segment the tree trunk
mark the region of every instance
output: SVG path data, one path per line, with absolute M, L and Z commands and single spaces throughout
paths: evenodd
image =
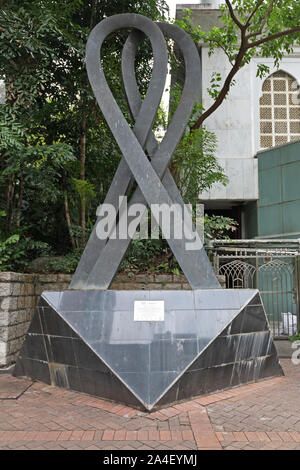
M 17 227 L 20 227 L 21 223 L 22 204 L 23 196 L 24 180 L 23 173 L 21 173 L 20 178 L 19 195 L 17 208 L 17 212 L 16 223 Z
M 76 249 L 76 245 L 75 240 L 72 233 L 71 222 L 69 207 L 67 193 L 66 189 L 64 192 L 64 199 L 65 213 L 66 221 L 70 238 L 70 239 L 73 251 L 74 250 Z
M 80 107 L 82 110 L 81 131 L 80 136 L 80 180 L 85 181 L 85 175 L 86 153 L 86 144 L 87 122 L 87 98 L 83 91 L 83 94 Z M 84 247 L 86 240 L 86 202 L 85 197 L 82 197 L 81 200 L 80 221 L 82 234 L 82 238 L 81 243 Z M 90 28 L 91 30 L 95 26 L 98 0 L 93 0 L 91 5 Z
M 86 106 L 86 100 L 87 99 L 83 98 L 82 103 L 82 107 L 83 111 L 82 112 L 81 131 L 80 140 L 80 180 L 85 181 L 85 173 L 86 151 L 86 113 L 87 115 Z M 81 199 L 81 211 L 80 215 L 82 235 L 82 247 L 85 243 L 86 233 L 86 201 L 83 195 Z
M 7 191 L 7 216 L 6 229 L 6 233 L 8 236 L 11 230 L 13 219 L 13 208 L 14 200 L 15 186 L 14 181 L 10 180 Z

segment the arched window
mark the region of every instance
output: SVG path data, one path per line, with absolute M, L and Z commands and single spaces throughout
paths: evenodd
M 260 146 L 262 149 L 284 144 L 296 140 L 300 140 L 300 104 L 298 87 L 295 79 L 290 75 L 282 71 L 277 71 L 265 80 L 262 89 L 263 93 L 260 99 Z

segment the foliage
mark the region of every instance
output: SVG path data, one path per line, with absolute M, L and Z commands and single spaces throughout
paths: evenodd
M 21 238 L 19 234 L 15 234 L 10 236 L 5 240 L 0 242 L 0 271 L 23 271 L 30 262 L 32 258 L 49 254 L 49 247 L 46 243 L 39 241 L 35 241 L 29 238 Z
M 203 109 L 201 103 L 196 103 L 186 129 L 182 138 L 173 155 L 171 166 L 172 173 L 185 202 L 193 205 L 199 202 L 199 197 L 201 193 L 210 188 L 215 183 L 226 185 L 228 181 L 223 169 L 219 164 L 215 156 L 215 152 L 217 143 L 215 134 L 207 130 L 204 126 L 200 129 L 193 129 L 193 126 Z M 169 122 L 180 100 L 181 87 L 181 83 L 176 83 L 171 87 L 170 109 Z
M 219 165 L 215 156 L 216 142 L 216 135 L 203 127 L 199 129 L 192 130 L 184 135 L 179 145 L 174 154 L 172 165 L 173 172 L 178 186 L 184 199 L 185 203 L 196 204 L 199 200 L 199 196 L 203 191 L 208 189 L 215 183 L 220 183 L 226 186 L 227 178 L 224 173 L 223 168 Z
M 154 19 L 162 19 L 165 11 L 164 0 L 152 0 L 148 2 L 129 0 L 104 2 L 97 0 L 7 0 L 0 2 L 0 80 L 5 79 L 6 91 L 6 105 L 0 105 L 0 210 L 7 212 L 7 218 L 0 224 L 7 237 L 26 226 L 26 237 L 49 244 L 54 254 L 64 254 L 77 246 L 81 246 L 81 239 L 85 240 L 95 219 L 96 208 L 104 199 L 120 159 L 120 151 L 101 113 L 88 83 L 84 60 L 86 41 L 92 27 L 103 18 L 117 13 L 134 12 L 143 14 Z M 129 32 L 124 30 L 105 41 L 102 53 L 109 84 L 124 114 L 131 120 L 120 80 L 120 53 Z M 142 94 L 146 91 L 151 73 L 150 61 L 152 48 L 147 42 L 139 48 L 137 56 L 137 80 Z
M 84 205 L 86 206 L 89 201 L 95 198 L 95 194 L 94 185 L 85 180 L 75 179 L 77 178 L 72 178 L 76 191 L 77 192 L 79 196 L 81 201 L 83 201 Z
M 297 334 L 297 335 L 290 337 L 289 338 L 289 339 L 291 342 L 300 341 L 300 333 Z
M 208 91 L 213 99 L 212 104 L 203 112 L 194 125 L 194 129 L 200 128 L 203 123 L 222 103 L 228 95 L 230 88 L 234 83 L 234 77 L 243 66 L 249 63 L 254 56 L 273 57 L 275 66 L 279 67 L 280 62 L 285 54 L 291 54 L 295 45 L 300 45 L 300 0 L 226 0 L 226 4 L 220 6 L 219 24 L 207 31 L 203 31 L 200 26 L 193 24 L 191 17 L 191 10 L 185 9 L 186 15 L 175 23 L 190 33 L 197 44 L 204 43 L 209 46 L 209 55 L 213 54 L 217 50 L 222 49 L 229 62 L 230 68 L 226 77 L 222 77 L 215 72 L 212 73 L 210 86 Z M 257 75 L 262 78 L 269 73 L 269 68 L 264 64 L 258 64 Z
M 50 258 L 46 265 L 47 270 L 51 272 L 66 273 L 66 274 L 73 273 L 75 270 L 82 254 L 82 250 L 76 250 L 72 252 L 67 254 L 59 259 L 52 259 Z
M 204 220 L 204 227 L 205 237 L 211 239 L 230 239 L 229 233 L 235 231 L 238 224 L 234 219 L 228 217 L 220 216 L 215 215 L 209 216 L 205 213 Z
M 133 239 L 129 247 L 125 257 L 120 266 L 120 270 L 127 272 L 141 271 L 146 271 L 153 267 L 153 259 L 160 259 L 165 256 L 168 250 L 166 243 L 160 239 Z
M 95 24 L 105 17 L 118 13 L 129 12 L 139 13 L 156 20 L 164 19 L 165 7 L 164 0 L 113 0 L 109 1 L 89 0 L 0 0 L 0 79 L 4 79 L 6 87 L 6 105 L 0 105 L 0 212 L 0 216 L 1 269 L 21 269 L 33 257 L 46 252 L 56 255 L 68 253 L 62 269 L 68 272 L 74 269 L 79 255 L 75 248 L 82 246 L 93 224 L 97 207 L 104 199 L 120 159 L 120 151 L 101 113 L 88 83 L 84 62 L 85 46 L 88 35 Z M 216 142 L 213 134 L 203 127 L 204 120 L 219 107 L 228 94 L 236 73 L 256 55 L 273 57 L 277 66 L 285 52 L 290 53 L 300 38 L 299 32 L 300 0 L 256 0 L 227 0 L 220 12 L 221 24 L 206 32 L 192 25 L 189 13 L 177 24 L 190 32 L 196 42 L 202 41 L 209 45 L 211 55 L 218 48 L 222 48 L 232 65 L 227 78 L 215 72 L 209 89 L 213 104 L 205 110 L 198 104 L 174 157 L 172 171 L 186 202 L 197 202 L 199 194 L 216 182 L 226 184 L 226 178 L 214 155 Z M 154 268 L 162 271 L 178 268 L 164 241 L 147 241 L 133 241 L 123 265 L 124 269 Z M 129 32 L 124 30 L 106 39 L 102 52 L 103 62 L 110 88 L 129 123 L 133 125 L 121 83 L 120 64 L 121 50 Z M 142 97 L 146 92 L 150 79 L 152 53 L 149 41 L 144 41 L 137 51 L 136 64 L 137 81 Z M 207 236 L 219 236 L 235 225 L 229 220 L 216 218 L 206 224 Z M 258 75 L 262 76 L 269 72 L 265 65 L 259 65 Z M 155 125 L 164 125 L 165 116 L 160 112 Z M 180 86 L 174 89 L 174 107 L 180 93 Z

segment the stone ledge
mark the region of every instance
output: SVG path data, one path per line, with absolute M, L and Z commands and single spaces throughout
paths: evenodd
M 32 274 L 28 274 L 9 272 L 0 272 L 0 282 L 33 282 L 34 276 L 36 275 Z

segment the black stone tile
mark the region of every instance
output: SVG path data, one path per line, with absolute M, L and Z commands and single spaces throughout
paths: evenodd
M 124 385 L 115 375 L 111 374 L 109 377 L 109 394 L 108 399 L 126 404 L 140 409 L 144 409 L 144 407 L 141 403 L 139 399 Z
M 239 339 L 238 335 L 234 335 L 232 336 L 220 336 L 216 338 L 210 347 L 211 351 L 211 362 L 207 364 L 207 367 L 217 366 L 222 364 L 226 364 L 233 363 L 235 360 Z
M 105 380 L 105 374 L 101 372 L 88 369 L 78 368 L 79 373 L 82 392 L 95 396 L 98 396 L 104 398 L 109 398 L 109 393 L 107 377 Z
M 49 363 L 49 370 L 52 384 L 62 388 L 69 389 L 82 392 L 82 386 L 79 371 L 77 367 L 70 366 L 63 364 Z
M 144 372 L 149 369 L 150 351 L 150 344 L 138 344 L 134 343 L 130 344 L 123 344 L 91 343 L 94 350 L 112 369 L 118 373 L 127 372 Z
M 26 358 L 39 360 L 43 361 L 47 361 L 47 357 L 45 347 L 44 339 L 43 335 L 34 334 L 32 333 L 28 333 L 23 344 L 22 351 L 22 357 L 26 357 Z
M 150 404 L 149 378 L 149 374 L 140 372 L 140 373 L 133 372 L 129 373 L 123 373 L 119 375 L 121 378 L 132 392 L 137 395 L 144 404 Z
M 154 341 L 157 342 L 161 340 L 163 340 L 171 342 L 173 336 L 171 331 L 166 331 L 164 332 L 157 332 L 154 334 L 152 342 Z
M 28 331 L 28 333 L 42 334 L 41 324 L 40 317 L 40 312 L 39 314 L 40 309 L 38 306 L 35 310 L 34 315 L 30 324 Z
M 60 337 L 54 336 L 50 336 L 50 342 L 52 354 L 53 362 L 67 365 L 71 365 L 76 366 L 76 362 L 72 343 L 73 339 L 71 338 Z
M 17 377 L 21 377 L 26 376 L 25 371 L 25 366 L 24 361 L 20 353 L 19 355 L 12 373 L 13 376 Z M 24 359 L 26 360 L 25 357 Z
M 248 304 L 249 306 L 256 305 L 261 305 L 262 302 L 261 301 L 260 295 L 261 294 L 257 293 Z
M 202 338 L 198 338 L 198 349 L 199 353 L 201 353 L 203 352 L 205 348 L 210 347 L 207 345 L 212 342 L 212 338 L 208 337 L 200 337 Z
M 108 373 L 110 370 L 102 361 L 97 354 L 94 353 L 91 348 L 80 339 L 73 339 L 73 346 L 75 357 L 76 364 L 81 368 L 91 369 L 100 371 Z
M 140 402 L 117 377 L 112 374 L 108 374 L 88 369 L 79 369 L 80 380 L 81 382 L 82 392 L 105 399 L 123 403 L 139 408 L 143 408 Z
M 29 359 L 20 355 L 17 361 L 14 371 L 13 375 L 17 377 L 22 376 L 30 378 L 33 380 L 37 380 L 43 382 L 47 384 L 51 384 L 50 375 L 48 365 L 48 363 L 42 361 Z
M 245 313 L 245 309 L 243 309 L 232 322 L 227 332 L 227 334 L 235 335 L 236 334 L 240 334 L 242 327 Z
M 67 367 L 67 374 L 69 386 L 71 390 L 82 392 L 82 385 L 78 367 L 68 366 Z
M 216 296 L 216 291 L 210 290 L 194 290 L 195 302 L 195 308 L 200 310 L 209 309 L 215 310 L 216 309 L 220 310 L 221 309 L 240 309 L 244 303 L 243 299 L 241 299 L 238 290 L 221 289 Z M 243 293 L 247 298 L 247 292 Z
M 212 342 L 199 356 L 191 365 L 188 370 L 191 371 L 212 367 L 223 364 L 234 363 L 239 340 L 239 335 L 234 335 L 232 336 L 219 336 L 215 339 Z
M 196 310 L 197 323 L 196 330 L 197 335 L 199 340 L 208 338 L 209 342 L 220 334 L 225 335 L 225 331 L 240 311 L 236 309 L 206 309 L 204 310 Z
M 277 354 L 274 354 L 274 355 L 257 359 L 259 369 L 258 378 L 259 379 L 272 377 L 284 375 L 282 368 L 278 360 Z
M 70 311 L 77 312 L 89 312 L 97 309 L 101 310 L 106 297 L 107 297 L 107 291 L 91 291 L 78 290 L 76 291 L 69 290 L 62 292 L 60 297 L 56 297 L 56 299 L 52 299 L 49 297 L 55 307 L 62 313 Z M 47 296 L 49 295 L 47 292 Z
M 102 341 L 107 340 L 111 337 L 115 321 L 114 311 L 99 311 L 91 312 L 79 311 L 77 312 L 63 312 L 62 315 L 73 327 L 73 337 L 78 336 L 82 337 L 90 342 Z
M 191 339 L 198 336 L 196 335 L 197 328 L 197 317 L 196 313 L 194 309 L 190 310 L 178 310 L 180 309 L 172 311 L 174 321 L 174 325 L 173 327 L 175 332 L 174 337 L 179 338 L 185 338 L 190 337 Z
M 150 291 L 149 296 L 150 301 L 160 300 L 164 300 L 165 311 L 190 310 L 194 311 L 195 307 L 194 302 L 194 291 L 190 290 L 182 291 L 183 290 L 175 291 L 169 291 L 163 290 L 165 291 Z
M 184 370 L 193 360 L 197 356 L 198 350 L 197 339 L 175 339 L 171 341 L 164 340 L 152 342 L 150 346 L 150 369 L 151 373 L 154 371 L 170 372 L 175 371 L 179 372 Z
M 50 338 L 48 335 L 43 335 L 44 342 L 45 346 L 47 361 L 50 362 L 54 362 L 54 360 L 53 356 L 51 343 Z
M 67 371 L 68 366 L 64 365 L 66 364 L 49 363 L 49 369 L 51 381 L 52 384 L 59 387 L 67 389 L 71 389 L 70 388 Z
M 270 343 L 270 347 L 268 348 L 268 352 L 267 354 L 271 356 L 275 355 L 278 356 L 277 349 L 276 349 L 272 335 L 271 334 Z
M 255 359 L 252 359 L 248 361 L 243 361 L 237 362 L 234 366 L 232 378 L 231 386 L 237 386 L 241 384 L 244 384 L 252 382 L 256 380 L 257 370 L 257 363 Z
M 269 331 L 264 332 L 259 332 L 255 333 L 241 334 L 236 359 L 238 361 L 246 360 L 257 357 L 265 356 L 270 353 L 271 349 L 272 343 L 271 335 Z
M 249 383 L 255 381 L 257 381 L 263 378 L 267 378 L 280 375 L 284 375 L 283 374 L 280 364 L 278 363 L 278 359 L 276 355 L 271 356 L 254 358 L 250 360 L 238 362 L 235 364 L 232 379 L 232 386 Z
M 171 383 L 175 381 L 178 377 L 178 372 L 151 372 L 149 380 L 149 387 L 150 391 L 149 396 L 149 402 L 152 404 L 156 402 L 159 398 L 167 390 Z
M 259 331 L 265 331 L 269 329 L 266 316 L 264 311 L 262 305 L 248 305 L 245 310 L 244 319 L 242 329 L 242 333 L 254 332 Z
M 204 393 L 208 393 L 217 392 L 226 389 L 230 387 L 234 364 L 228 364 L 220 366 L 217 367 L 213 367 L 206 370 L 206 374 L 205 389 Z
M 53 336 L 72 337 L 73 333 L 71 328 L 69 326 L 60 316 L 56 311 L 49 307 L 43 307 L 40 312 L 43 330 L 45 334 Z
M 134 307 L 134 301 L 139 301 L 149 300 L 149 291 L 144 291 L 138 290 L 140 291 L 107 291 L 103 305 L 103 311 L 119 311 L 123 310 L 128 311 L 132 311 L 133 313 Z M 97 311 L 97 308 L 92 309 Z
M 178 399 L 179 381 L 177 380 L 171 387 L 154 405 L 152 409 L 153 410 L 155 410 L 167 405 L 169 406 L 169 405 L 178 401 Z
M 212 361 L 212 352 L 213 354 L 212 344 L 211 344 L 202 352 L 201 352 L 194 362 L 188 367 L 188 372 L 207 368 Z
M 179 379 L 178 384 L 178 390 L 177 397 L 179 401 L 185 399 L 189 399 L 197 396 L 206 393 L 207 370 L 206 369 L 200 370 L 185 372 L 183 376 Z
M 48 307 L 49 305 L 49 303 L 41 296 L 38 302 L 37 306 L 40 307 Z

